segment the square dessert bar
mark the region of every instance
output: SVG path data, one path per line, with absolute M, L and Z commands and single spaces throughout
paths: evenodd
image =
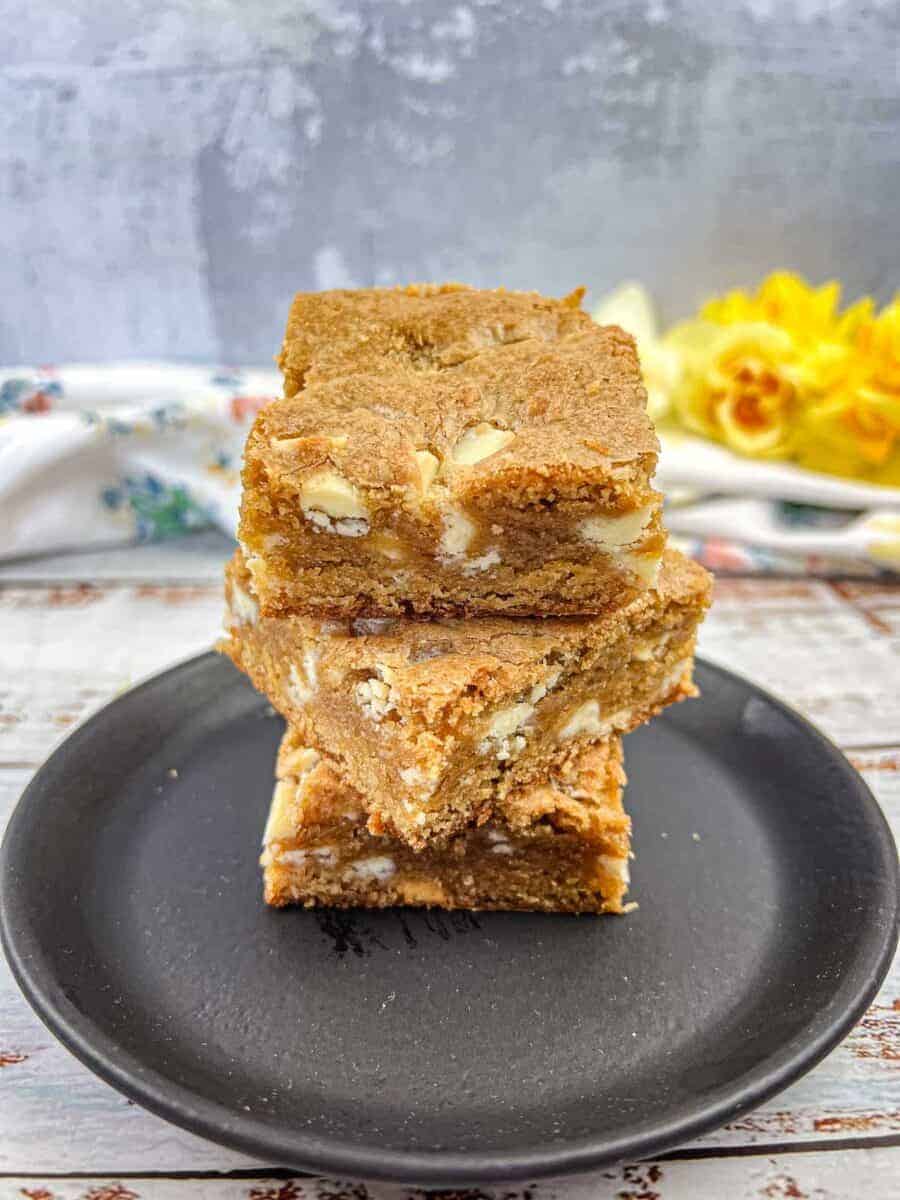
M 632 337 L 616 327 L 598 327 L 580 308 L 580 291 L 560 301 L 525 293 L 424 285 L 407 288 L 301 294 L 294 299 L 280 360 L 286 395 L 260 412 L 246 444 L 240 538 L 262 611 L 270 616 L 292 611 L 342 616 L 465 614 L 577 614 L 595 612 L 637 594 L 654 581 L 665 539 L 660 519 L 660 496 L 650 486 L 658 449 Z
M 511 790 L 482 825 L 470 825 L 445 843 L 419 851 L 385 831 L 377 835 L 368 828 L 364 803 L 331 758 L 305 746 L 296 731 L 286 732 L 278 759 L 278 778 L 263 841 L 264 894 L 267 904 L 280 907 L 288 904 L 379 907 L 406 905 L 448 908 L 536 910 L 597 913 L 627 911 L 623 902 L 629 879 L 630 821 L 622 806 L 623 771 L 620 739 L 615 736 L 575 750 L 561 749 L 545 781 Z
M 561 748 L 576 747 L 634 728 L 671 703 L 693 694 L 692 665 L 696 630 L 709 600 L 710 576 L 674 550 L 666 552 L 658 584 L 626 605 L 591 618 L 447 618 L 426 622 L 397 618 L 358 618 L 340 622 L 297 616 L 262 616 L 240 551 L 226 570 L 227 636 L 220 645 L 314 750 L 331 755 L 350 784 L 363 796 L 374 835 L 388 828 L 417 849 L 481 819 L 511 790 L 544 781 Z

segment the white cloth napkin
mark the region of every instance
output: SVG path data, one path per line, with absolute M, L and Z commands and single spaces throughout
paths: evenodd
M 136 362 L 119 365 L 0 369 L 0 560 L 170 536 L 214 524 L 230 535 L 236 533 L 242 448 L 256 411 L 282 390 L 278 371 Z M 900 491 L 849 482 L 782 464 L 744 460 L 721 446 L 678 434 L 665 434 L 657 483 L 667 495 L 667 523 L 686 550 L 716 569 L 746 572 L 795 571 L 871 574 L 886 568 L 900 569 Z
M 239 471 L 244 440 L 257 409 L 282 390 L 277 370 L 229 369 L 156 363 L 107 366 L 74 365 L 55 368 L 9 368 L 0 370 L 0 560 L 67 549 L 88 548 L 173 535 L 214 523 L 230 534 L 235 533 L 240 490 Z

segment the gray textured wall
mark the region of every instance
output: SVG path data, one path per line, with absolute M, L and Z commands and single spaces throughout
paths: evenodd
M 736 3 L 694 0 L 471 0 L 467 4 L 357 0 L 0 0 L 0 362 L 146 356 L 267 360 L 278 342 L 289 296 L 297 288 L 449 277 L 562 292 L 582 280 L 598 291 L 628 275 L 650 282 L 670 318 L 684 312 L 709 289 L 754 280 L 773 265 L 791 265 L 819 279 L 836 272 L 852 294 L 867 288 L 886 298 L 900 283 L 900 8 L 894 0 L 746 0 Z

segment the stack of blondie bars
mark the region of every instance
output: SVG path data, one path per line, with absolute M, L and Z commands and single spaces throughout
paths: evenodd
M 618 328 L 596 326 L 580 307 L 580 292 L 559 301 L 531 293 L 424 286 L 301 294 L 293 302 L 280 359 L 285 395 L 261 411 L 246 445 L 239 550 L 227 570 L 227 635 L 221 646 L 287 720 L 263 850 L 265 898 L 272 905 L 408 905 L 585 912 L 623 911 L 628 882 L 631 825 L 623 807 L 622 735 L 693 692 L 692 667 L 697 626 L 710 599 L 707 573 L 665 546 L 660 497 L 650 486 L 658 452 L 632 338 Z

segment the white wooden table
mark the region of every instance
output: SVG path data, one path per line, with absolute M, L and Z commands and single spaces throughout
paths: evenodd
M 177 543 L 0 567 L 0 820 L 5 820 L 36 767 L 75 723 L 141 678 L 209 646 L 221 624 L 220 571 L 229 546 L 218 535 L 204 535 Z M 34 1018 L 3 964 L 0 968 L 0 1199 L 76 1200 L 344 1200 L 409 1197 L 408 1189 L 303 1179 L 187 1134 L 136 1107 L 80 1066 Z M 755 1112 L 655 1163 L 626 1166 L 582 1181 L 500 1193 L 505 1200 L 543 1200 L 556 1195 L 576 1200 L 685 1200 L 689 1197 L 881 1200 L 900 1198 L 900 970 L 896 963 L 879 997 L 846 1041 L 809 1075 Z M 900 586 L 832 584 L 812 581 L 720 580 L 716 602 L 703 632 L 702 653 L 760 682 L 808 715 L 842 746 L 866 777 L 900 835 Z

